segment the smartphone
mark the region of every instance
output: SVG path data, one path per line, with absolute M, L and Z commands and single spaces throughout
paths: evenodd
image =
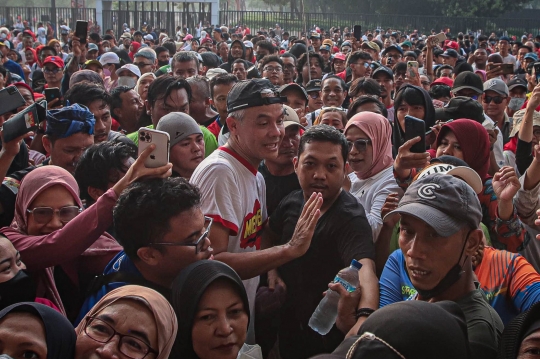
M 156 144 L 156 148 L 151 153 L 145 162 L 145 166 L 148 168 L 157 168 L 166 165 L 169 161 L 169 149 L 170 137 L 167 132 L 151 129 L 144 127 L 139 129 L 138 134 L 139 141 L 138 146 L 138 155 L 140 155 L 146 148 L 152 144 Z
M 45 96 L 46 101 L 49 102 L 53 101 L 55 99 L 60 99 L 61 97 L 60 89 L 58 88 L 48 88 L 44 90 Z
M 16 110 L 19 107 L 23 106 L 26 102 L 20 93 L 16 86 L 10 86 L 0 90 L 0 115 Z
M 87 21 L 77 20 L 76 25 L 75 33 L 74 35 L 80 39 L 80 44 L 85 44 L 87 40 L 88 32 L 88 23 Z
M 502 68 L 502 73 L 505 75 L 514 74 L 514 65 L 512 64 L 500 64 L 501 70 Z
M 353 36 L 357 39 L 355 40 L 360 41 L 362 37 L 362 29 L 361 25 L 354 25 L 353 30 Z
M 38 127 L 39 123 L 46 120 L 46 108 L 38 103 L 35 103 L 18 113 L 3 124 L 3 133 L 4 141 L 8 142 L 31 131 L 35 131 Z
M 535 64 L 534 62 L 534 70 L 536 78 L 537 85 L 539 82 L 540 84 L 540 62 L 536 62 Z
M 433 42 L 432 42 L 434 46 L 438 46 L 443 42 L 446 40 L 446 34 L 444 32 L 440 32 L 442 33 L 437 34 L 433 40 Z
M 407 64 L 407 71 L 409 78 L 416 78 L 418 71 L 418 66 L 419 66 L 417 61 L 408 61 Z
M 405 118 L 405 142 L 419 136 L 421 137 L 421 141 L 415 144 L 411 147 L 410 151 L 414 153 L 422 153 L 426 152 L 425 129 L 425 124 L 423 120 L 417 118 L 412 116 L 406 115 Z

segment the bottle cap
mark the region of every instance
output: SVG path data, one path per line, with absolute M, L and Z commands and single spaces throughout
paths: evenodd
M 361 263 L 354 259 L 353 259 L 351 263 L 351 266 L 354 267 L 359 270 L 361 269 L 362 265 Z

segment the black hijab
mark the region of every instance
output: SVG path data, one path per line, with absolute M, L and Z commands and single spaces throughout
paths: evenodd
M 421 301 L 405 301 L 392 304 L 379 309 L 366 319 L 360 328 L 358 334 L 366 334 L 364 338 L 360 339 L 360 335 L 346 339 L 333 353 L 345 357 L 347 352 L 351 351 L 348 357 L 352 359 L 400 359 L 401 355 L 408 359 L 469 359 L 470 355 L 467 327 L 464 314 L 456 303 L 448 301 L 433 303 Z M 365 332 L 371 333 L 375 338 Z
M 396 101 L 403 95 L 404 91 L 408 91 L 411 89 L 418 91 L 424 99 L 423 104 L 425 108 L 424 120 L 426 132 L 435 125 L 435 109 L 431 98 L 426 90 L 420 87 L 408 84 L 406 84 L 401 86 L 396 95 Z M 394 159 L 397 154 L 399 148 L 405 141 L 405 132 L 401 127 L 397 116 L 398 110 L 398 103 L 400 104 L 403 100 L 394 102 L 394 112 L 393 135 L 393 151 Z
M 536 302 L 529 310 L 518 315 L 505 327 L 499 344 L 499 348 L 497 358 L 500 359 L 516 359 L 521 345 L 521 344 L 525 338 L 540 328 L 540 302 Z
M 76 337 L 74 328 L 67 318 L 55 310 L 47 306 L 38 303 L 30 302 L 25 302 L 12 305 L 0 311 L 0 321 L 7 315 L 13 313 L 29 313 L 37 317 L 43 322 L 46 336 L 47 354 L 47 359 L 70 359 L 75 357 L 75 351 Z
M 230 267 L 222 262 L 211 260 L 202 260 L 194 263 L 185 268 L 174 281 L 172 285 L 172 299 L 171 303 L 176 313 L 178 320 L 178 333 L 170 358 L 193 359 L 198 358 L 193 349 L 192 340 L 192 329 L 199 302 L 208 287 L 215 281 L 219 279 L 227 279 L 235 288 L 239 294 L 243 302 L 246 313 L 250 316 L 249 304 L 247 294 L 244 286 L 238 274 Z

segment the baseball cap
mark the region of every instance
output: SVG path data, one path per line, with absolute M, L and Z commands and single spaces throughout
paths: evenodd
M 417 175 L 416 180 L 421 179 L 427 176 L 435 174 L 445 174 L 460 178 L 466 182 L 477 194 L 481 192 L 483 187 L 483 184 L 479 175 L 472 168 L 465 166 L 455 166 L 451 164 L 438 162 L 435 162 L 429 166 L 425 168 Z
M 526 89 L 527 91 L 528 85 L 527 80 L 521 77 L 513 77 L 507 84 L 507 86 L 509 91 L 517 87 L 522 87 Z
M 299 85 L 295 83 L 290 83 L 288 84 L 283 85 L 278 89 L 278 93 L 281 95 L 285 91 L 289 89 L 292 89 L 296 91 L 302 95 L 305 99 L 307 102 L 309 99 L 307 93 L 305 89 Z
M 85 69 L 89 66 L 93 64 L 97 65 L 99 68 L 103 69 L 103 67 L 101 63 L 97 60 L 88 60 L 84 63 L 83 68 L 84 69 Z
M 127 38 L 131 39 L 132 36 L 131 35 L 129 32 L 125 32 L 125 34 L 124 32 L 120 38 L 122 38 L 120 39 Z
M 187 41 L 193 39 L 193 36 L 191 34 L 187 34 L 183 39 L 183 41 Z
M 8 40 L 0 40 L 0 46 L 6 46 L 9 50 L 10 48 L 10 44 Z
M 503 36 L 499 38 L 499 41 L 505 41 L 509 42 L 511 41 L 510 38 L 506 36 Z
M 295 110 L 290 107 L 286 105 L 283 105 L 284 109 L 284 127 L 286 128 L 290 126 L 297 126 L 303 129 L 306 129 L 300 124 L 300 120 Z
M 216 76 L 222 74 L 227 74 L 227 71 L 223 70 L 225 69 L 217 68 L 211 68 L 213 69 L 209 69 L 206 73 L 206 77 L 210 80 Z
M 170 137 L 169 148 L 171 148 L 175 145 L 189 136 L 193 134 L 202 134 L 202 130 L 194 119 L 186 113 L 180 112 L 171 112 L 160 119 L 157 125 L 156 130 L 167 132 Z
M 153 41 L 154 39 L 152 35 L 150 34 L 148 34 L 143 37 L 145 40 L 149 40 Z
M 227 112 L 230 113 L 239 110 L 248 108 L 274 104 L 281 104 L 286 103 L 287 99 L 288 98 L 276 96 L 274 87 L 270 81 L 266 79 L 253 79 L 249 80 L 245 80 L 237 82 L 228 93 L 227 100 Z
M 347 46 L 351 47 L 352 46 L 351 42 L 347 40 L 348 41 L 344 41 L 341 45 L 341 48 L 345 47 L 343 46 Z
M 531 59 L 535 61 L 538 61 L 538 55 L 536 53 L 532 52 L 528 53 L 524 56 L 524 59 Z
M 456 51 L 459 49 L 459 44 L 457 42 L 453 41 L 452 41 L 446 40 L 448 41 L 445 41 L 444 49 L 452 49 Z
M 43 66 L 47 64 L 53 64 L 57 67 L 62 69 L 63 67 L 64 69 L 64 62 L 61 57 L 55 56 L 48 56 L 43 62 Z
M 213 31 L 220 33 L 222 33 L 222 32 L 221 28 L 214 28 Z
M 416 52 L 412 51 L 407 51 L 404 53 L 404 57 L 410 56 L 414 58 L 415 59 L 417 59 L 418 54 L 417 56 Z
M 392 44 L 385 49 L 382 54 L 383 56 L 387 54 L 388 52 L 392 50 L 396 50 L 402 55 L 403 55 L 403 51 L 401 47 L 399 45 L 393 44 Z
M 119 75 L 122 71 L 127 70 L 129 71 L 138 77 L 142 76 L 141 75 L 140 69 L 135 65 L 131 64 L 127 64 L 125 65 L 124 65 L 117 70 L 116 69 L 116 74 Z
M 450 49 L 446 49 L 440 56 L 447 57 L 458 58 L 459 56 L 456 50 L 449 48 Z
M 117 54 L 113 52 L 106 52 L 99 58 L 99 62 L 103 65 L 110 64 L 119 64 L 120 62 L 120 60 Z
M 306 84 L 305 90 L 309 93 L 309 92 L 320 91 L 321 89 L 322 81 L 319 79 L 315 79 L 310 81 Z
M 468 71 L 464 71 L 455 78 L 454 83 L 452 88 L 452 92 L 454 93 L 458 92 L 463 89 L 471 89 L 477 92 L 479 95 L 483 93 L 483 85 L 482 81 L 479 76 L 472 72 Z
M 518 132 L 522 123 L 522 121 L 526 111 L 526 109 L 522 109 L 515 112 L 513 116 L 513 126 L 512 130 L 510 134 L 510 138 L 514 137 Z M 533 115 L 533 126 L 540 126 L 540 112 L 534 110 Z
M 323 44 L 322 46 L 321 44 L 320 50 L 330 51 L 328 52 L 330 52 L 332 48 L 331 46 L 327 44 Z
M 334 55 L 334 59 L 336 59 L 344 61 L 346 60 L 346 55 L 340 52 L 339 52 L 335 54 Z
M 504 81 L 500 79 L 494 78 L 484 82 L 483 87 L 484 92 L 490 90 L 488 91 L 493 91 L 501 95 L 505 96 L 509 96 L 509 91 L 508 87 Z
M 69 34 L 70 28 L 66 25 L 62 25 L 60 26 L 61 32 L 61 34 Z
M 482 218 L 481 206 L 477 196 L 472 187 L 463 180 L 447 174 L 435 175 L 431 174 L 417 180 L 411 184 L 400 201 L 396 210 L 390 212 L 383 218 L 386 220 L 398 214 L 407 214 L 422 220 L 435 230 L 441 237 L 448 237 L 454 234 L 462 228 L 464 224 L 468 224 L 471 228 L 478 228 Z
M 374 72 L 373 71 L 372 78 L 374 78 L 380 74 L 384 74 L 388 77 L 392 79 L 393 79 L 393 71 L 389 68 L 384 66 L 380 66 Z
M 88 46 L 88 52 L 93 51 L 98 51 L 99 49 L 97 45 L 93 43 L 89 43 Z
M 435 85 L 439 84 L 443 84 L 448 86 L 452 88 L 454 82 L 451 78 L 447 77 L 440 77 L 431 83 L 430 87 L 432 87 Z
M 311 39 L 312 38 L 320 39 L 321 38 L 320 34 L 316 32 L 313 32 L 311 33 L 309 38 Z
M 252 42 L 248 40 L 247 40 L 243 42 L 245 47 L 248 48 L 253 48 L 254 46 Z
M 380 48 L 378 44 L 372 41 L 362 42 L 361 48 L 369 48 L 376 51 L 376 52 L 380 52 Z
M 409 48 L 412 47 L 412 43 L 409 41 L 405 41 L 399 45 L 402 47 L 404 46 L 408 46 Z
M 441 120 L 445 121 L 464 118 L 473 120 L 479 123 L 483 123 L 485 119 L 482 105 L 477 101 L 476 101 L 471 98 L 463 96 L 456 96 L 449 101 L 447 105 L 442 108 L 435 109 L 435 120 Z

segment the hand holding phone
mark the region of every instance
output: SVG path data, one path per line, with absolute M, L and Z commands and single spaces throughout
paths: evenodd
M 432 46 L 438 46 L 443 42 L 446 40 L 446 35 L 444 32 L 438 33 L 440 34 L 435 35 L 432 41 Z
M 42 106 L 38 103 L 34 103 L 18 113 L 5 122 L 3 126 L 3 137 L 6 142 L 9 142 L 29 132 L 36 130 L 40 122 L 45 121 L 46 119 L 46 108 Z
M 361 25 L 354 25 L 353 30 L 353 34 L 354 38 L 358 41 L 360 41 L 362 36 L 362 29 Z
M 88 33 L 88 23 L 87 21 L 77 20 L 76 25 L 75 33 L 74 35 L 79 38 L 79 40 L 81 44 L 86 44 Z
M 408 141 L 416 137 L 420 137 L 420 141 L 416 143 L 410 148 L 410 152 L 417 153 L 426 153 L 425 128 L 425 122 L 422 120 L 412 116 L 406 115 L 405 118 L 405 140 Z
M 13 111 L 22 106 L 26 104 L 26 102 L 15 85 L 3 88 L 0 92 L 0 115 Z
M 48 103 L 56 99 L 60 99 L 61 97 L 60 89 L 58 88 L 47 88 L 44 90 L 45 96 L 45 98 Z
M 138 134 L 139 142 L 138 147 L 140 156 L 145 149 L 151 145 L 155 145 L 155 149 L 150 154 L 144 163 L 147 168 L 156 168 L 164 166 L 169 162 L 169 147 L 170 137 L 167 132 L 147 128 L 144 127 L 139 129 Z
M 419 66 L 417 61 L 408 61 L 407 64 L 407 74 L 409 78 L 414 79 L 419 77 L 418 74 L 418 66 Z

